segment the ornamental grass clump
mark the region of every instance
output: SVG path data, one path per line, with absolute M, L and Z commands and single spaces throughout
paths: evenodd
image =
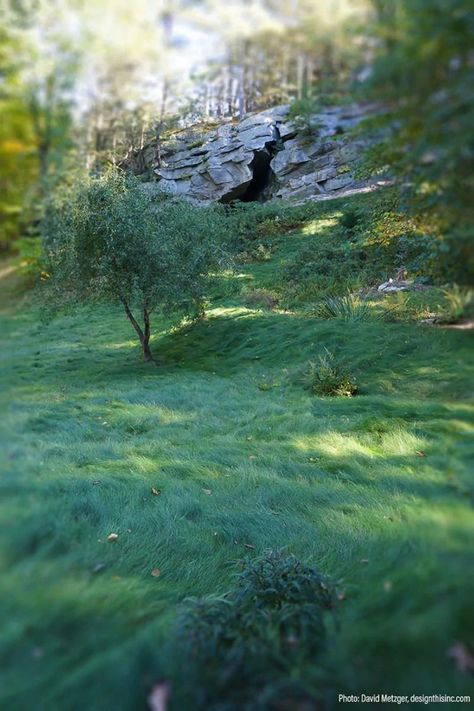
M 349 373 L 344 365 L 336 359 L 335 354 L 325 348 L 324 352 L 320 353 L 314 361 L 310 361 L 304 379 L 307 386 L 312 393 L 319 396 L 334 396 L 351 397 L 358 392 L 358 386 L 354 377 Z

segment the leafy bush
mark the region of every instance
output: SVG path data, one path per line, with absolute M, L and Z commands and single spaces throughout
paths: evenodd
M 178 637 L 186 662 L 187 674 L 192 697 L 189 701 L 189 708 L 225 711 L 244 708 L 249 711 L 266 708 L 279 709 L 297 708 L 299 703 L 315 701 L 320 683 L 328 639 L 325 616 L 334 606 L 334 592 L 318 571 L 281 552 L 271 552 L 260 559 L 246 562 L 233 590 L 223 597 L 212 597 L 188 601 L 178 624 Z
M 335 356 L 332 352 L 325 348 L 323 353 L 319 354 L 315 361 L 310 361 L 308 370 L 303 379 L 313 394 L 321 396 L 340 396 L 351 397 L 358 392 L 358 388 L 355 378 L 349 374 L 343 364 L 337 361 Z

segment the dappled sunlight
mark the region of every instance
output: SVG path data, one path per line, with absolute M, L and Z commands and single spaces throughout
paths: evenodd
M 388 433 L 384 433 L 379 436 L 369 435 L 351 435 L 347 433 L 341 433 L 334 431 L 296 439 L 292 442 L 297 449 L 307 452 L 314 452 L 327 457 L 360 457 L 373 459 L 377 457 L 396 456 L 414 456 L 419 451 L 426 447 L 426 441 L 402 429 L 398 429 Z
M 328 228 L 332 228 L 338 226 L 338 219 L 342 213 L 337 213 L 334 217 L 326 218 L 320 218 L 313 220 L 309 222 L 303 227 L 301 231 L 304 236 L 314 236 L 325 232 Z
M 354 437 L 334 431 L 328 433 L 302 438 L 295 438 L 293 441 L 295 448 L 302 451 L 316 453 L 331 457 L 348 457 L 356 455 L 368 458 L 372 458 L 377 455 L 368 446 L 363 444 Z
M 207 316 L 209 320 L 221 318 L 231 318 L 244 316 L 253 317 L 255 314 L 254 310 L 250 308 L 242 306 L 237 307 L 216 307 L 212 308 L 207 311 Z

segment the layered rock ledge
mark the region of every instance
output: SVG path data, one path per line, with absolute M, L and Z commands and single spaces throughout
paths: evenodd
M 313 130 L 309 132 L 298 127 L 288 119 L 289 106 L 281 106 L 249 116 L 239 122 L 228 122 L 212 128 L 197 125 L 175 133 L 171 138 L 159 144 L 155 140 L 123 161 L 136 174 L 147 176 L 157 189 L 173 195 L 178 195 L 199 203 L 263 200 L 274 198 L 323 198 L 363 184 L 355 178 L 354 172 L 357 162 L 368 141 L 356 136 L 350 131 L 372 111 L 371 107 L 359 105 L 328 108 L 312 117 Z

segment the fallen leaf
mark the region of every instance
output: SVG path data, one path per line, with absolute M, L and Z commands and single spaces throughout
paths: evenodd
M 417 456 L 422 457 L 426 457 L 426 454 L 422 451 L 416 450 L 415 453 Z
M 152 577 L 159 577 L 161 573 L 160 569 L 159 568 L 155 568 L 153 569 L 152 569 L 150 574 L 151 574 Z
M 112 541 L 116 541 L 118 538 L 119 537 L 117 533 L 111 533 L 107 536 L 107 540 Z
M 248 548 L 249 549 L 255 550 L 255 547 L 252 545 L 247 543 L 243 543 L 244 547 Z
M 465 673 L 470 671 L 474 671 L 474 659 L 463 642 L 456 642 L 448 651 L 448 656 L 454 659 L 455 665 L 458 671 Z
M 207 495 L 212 495 L 212 491 L 209 489 L 203 488 L 202 491 Z
M 154 488 L 156 487 L 151 487 L 151 494 L 156 495 L 154 496 L 159 496 L 161 494 L 161 490 Z
M 151 711 L 167 711 L 167 704 L 170 694 L 170 684 L 167 682 L 163 682 L 154 686 L 150 694 L 147 699 L 149 707 Z

